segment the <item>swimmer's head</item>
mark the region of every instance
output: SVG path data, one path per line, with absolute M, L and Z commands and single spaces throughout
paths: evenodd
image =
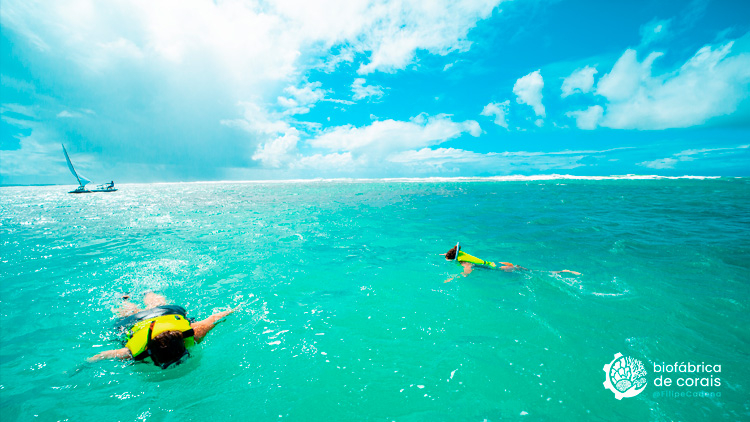
M 456 245 L 448 251 L 445 255 L 445 259 L 448 260 L 454 260 L 458 251 L 459 247 L 459 245 Z
M 165 369 L 172 364 L 181 360 L 187 353 L 183 338 L 182 332 L 174 330 L 161 333 L 150 340 L 148 346 L 149 354 L 156 365 Z

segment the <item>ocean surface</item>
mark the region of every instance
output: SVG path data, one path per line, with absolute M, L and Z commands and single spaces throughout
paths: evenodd
M 518 178 L 514 179 L 464 179 L 155 184 L 120 185 L 117 193 L 70 195 L 66 186 L 0 188 L 0 402 L 3 421 L 204 421 L 208 420 L 307 421 L 595 421 L 750 420 L 750 179 L 612 179 Z M 137 303 L 146 291 L 158 291 L 199 319 L 243 303 L 243 307 L 217 326 L 182 365 L 164 371 L 152 365 L 112 361 L 84 364 L 86 357 L 121 345 L 110 329 L 123 293 L 129 292 Z M 640 395 L 619 400 L 603 384 L 607 376 L 603 368 L 618 353 L 643 361 L 649 384 Z M 531 270 L 523 272 L 477 269 L 463 278 L 460 266 L 439 256 L 460 241 L 464 251 L 489 261 L 509 261 Z M 691 374 L 653 371 L 676 363 L 720 365 L 719 372 Z M 719 386 L 655 386 L 657 377 L 720 379 Z M 564 269 L 579 271 L 582 276 L 549 272 Z

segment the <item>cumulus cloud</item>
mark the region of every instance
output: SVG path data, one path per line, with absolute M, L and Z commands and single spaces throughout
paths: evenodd
M 730 55 L 734 42 L 716 46 L 705 46 L 675 71 L 657 75 L 652 74 L 652 63 L 663 54 L 657 52 L 649 54 L 642 62 L 638 61 L 636 51 L 629 49 L 619 58 L 610 72 L 600 79 L 595 93 L 608 101 L 600 125 L 610 128 L 652 130 L 687 127 L 702 124 L 711 118 L 730 114 L 736 111 L 740 102 L 750 96 L 750 54 L 744 53 Z
M 413 61 L 418 50 L 424 50 L 432 54 L 445 55 L 451 52 L 468 50 L 471 44 L 467 39 L 468 32 L 481 20 L 488 18 L 502 0 L 472 0 L 459 2 L 448 0 L 419 0 L 406 2 L 378 2 L 368 11 L 373 18 L 372 24 L 366 27 L 363 42 L 354 43 L 360 51 L 371 51 L 370 62 L 361 66 L 358 71 L 361 75 L 377 71 L 390 72 L 404 68 Z
M 6 0 L 0 3 L 2 28 L 27 43 L 18 49 L 29 56 L 42 53 L 56 66 L 49 79 L 59 93 L 86 92 L 89 96 L 80 104 L 57 104 L 55 115 L 68 106 L 97 108 L 97 127 L 89 127 L 89 134 L 111 132 L 116 139 L 108 138 L 108 145 L 131 145 L 121 150 L 125 161 L 167 164 L 177 143 L 184 154 L 201 155 L 208 166 L 229 165 L 238 167 L 258 163 L 282 167 L 297 156 L 296 148 L 309 136 L 291 117 L 306 113 L 322 100 L 350 105 L 348 100 L 328 98 L 329 89 L 306 79 L 310 68 L 332 71 L 347 62 L 361 74 L 399 71 L 418 61 L 418 54 L 445 55 L 470 49 L 468 35 L 478 22 L 491 16 L 501 0 L 423 0 L 407 1 L 277 0 L 239 1 L 167 0 L 154 3 L 126 0 L 106 4 L 82 0 L 52 3 L 35 0 Z M 382 87 L 355 83 L 352 88 L 356 99 L 374 99 L 383 95 Z M 236 103 L 251 104 L 269 119 L 237 118 Z M 139 148 L 127 140 L 147 139 L 155 133 L 171 133 L 172 139 Z M 240 127 L 249 133 L 243 140 L 224 127 Z M 56 121 L 62 126 L 74 112 L 71 108 Z M 122 129 L 124 114 L 133 123 Z M 39 68 L 39 74 L 51 70 Z
M 330 171 L 341 173 L 353 172 L 367 165 L 366 160 L 362 157 L 355 159 L 350 151 L 343 153 L 314 154 L 307 156 L 302 156 L 297 160 L 291 163 L 290 166 L 293 169 L 308 169 Z
M 575 118 L 578 129 L 593 130 L 598 126 L 603 114 L 603 108 L 598 105 L 594 105 L 585 110 L 573 111 L 566 113 L 567 116 Z
M 510 103 L 509 99 L 501 103 L 490 103 L 485 106 L 480 114 L 480 115 L 485 116 L 494 117 L 494 123 L 498 125 L 507 129 L 508 125 L 506 118 L 509 110 Z
M 470 120 L 454 122 L 449 115 L 442 114 L 430 116 L 423 113 L 406 121 L 391 120 L 376 121 L 361 127 L 350 125 L 338 126 L 322 130 L 316 127 L 308 128 L 292 126 L 283 114 L 267 112 L 253 103 L 242 103 L 245 109 L 244 118 L 222 121 L 225 125 L 238 128 L 257 135 L 262 139 L 251 158 L 266 167 L 271 168 L 332 170 L 332 166 L 340 166 L 340 171 L 373 169 L 381 166 L 383 159 L 406 150 L 434 146 L 466 134 L 476 137 L 481 134 L 481 128 L 477 122 Z M 302 148 L 309 154 L 301 154 Z
M 311 107 L 317 102 L 324 99 L 326 92 L 320 88 L 322 84 L 319 82 L 307 83 L 301 87 L 289 86 L 283 91 L 289 96 L 278 96 L 277 103 L 286 109 L 285 114 L 304 114 L 309 112 Z
M 327 130 L 308 141 L 310 146 L 340 152 L 346 151 L 358 153 L 366 152 L 374 156 L 382 156 L 397 151 L 436 145 L 458 137 L 465 133 L 475 137 L 481 135 L 481 128 L 476 121 L 470 120 L 459 122 L 455 122 L 447 115 L 428 116 L 423 113 L 407 121 L 387 120 L 373 122 L 369 125 L 361 127 L 350 125 L 339 126 Z
M 270 112 L 254 103 L 248 102 L 239 104 L 244 108 L 244 117 L 239 119 L 224 120 L 220 123 L 226 126 L 238 128 L 255 135 L 260 142 L 252 155 L 252 159 L 261 162 L 265 167 L 278 168 L 283 167 L 298 157 L 297 147 L 301 137 L 301 132 L 286 121 L 284 114 Z
M 413 62 L 418 51 L 423 50 L 433 54 L 445 55 L 451 52 L 468 50 L 471 44 L 466 37 L 479 20 L 487 19 L 503 0 L 469 0 L 458 2 L 447 0 L 417 0 L 405 2 L 378 0 L 369 2 L 326 0 L 313 2 L 297 0 L 278 0 L 264 5 L 269 14 L 281 16 L 285 25 L 283 30 L 310 43 L 320 42 L 327 48 L 331 46 L 346 46 L 342 53 L 332 54 L 332 59 L 338 62 L 349 62 L 353 60 L 352 53 L 367 55 L 368 61 L 359 66 L 358 72 L 365 75 L 374 72 L 393 72 L 404 68 Z
M 578 69 L 566 78 L 563 81 L 561 89 L 563 98 L 578 92 L 581 93 L 587 93 L 592 91 L 594 84 L 594 75 L 599 72 L 593 67 L 587 66 L 581 69 Z
M 628 49 L 617 61 L 610 72 L 603 76 L 600 80 L 597 86 L 596 94 L 604 97 L 611 101 L 624 101 L 630 99 L 633 95 L 637 94 L 643 82 L 649 82 L 648 88 L 654 88 L 657 81 L 649 80 L 652 65 L 655 60 L 664 54 L 657 51 L 648 55 L 644 61 L 639 63 L 637 59 L 637 52 L 632 49 Z
M 252 159 L 261 161 L 265 165 L 269 167 L 278 168 L 287 163 L 295 158 L 297 151 L 297 144 L 299 140 L 299 136 L 298 132 L 295 128 L 291 128 L 280 136 L 270 141 L 260 145 L 252 156 Z
M 532 107 L 536 115 L 542 118 L 546 116 L 545 108 L 542 103 L 542 91 L 544 83 L 539 69 L 517 80 L 513 88 L 513 92 L 517 97 L 517 102 L 520 104 L 526 104 Z
M 351 87 L 353 94 L 353 100 L 358 101 L 363 99 L 376 98 L 381 98 L 384 94 L 382 87 L 375 85 L 365 85 L 365 78 L 356 78 L 352 83 Z

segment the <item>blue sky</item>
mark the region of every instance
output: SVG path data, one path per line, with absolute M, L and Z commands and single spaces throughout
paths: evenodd
M 59 145 L 64 142 L 78 170 L 96 182 L 127 182 L 368 177 L 406 177 L 562 174 L 587 175 L 637 174 L 750 176 L 750 4 L 746 1 L 630 1 L 626 2 L 515 0 L 313 1 L 223 1 L 173 0 L 156 2 L 71 0 L 63 2 L 5 0 L 0 4 L 2 60 L 0 102 L 0 184 L 73 183 Z

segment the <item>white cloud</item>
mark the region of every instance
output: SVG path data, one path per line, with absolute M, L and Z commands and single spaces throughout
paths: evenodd
M 733 41 L 717 47 L 705 46 L 675 71 L 659 75 L 652 75 L 651 66 L 662 53 L 652 53 L 642 62 L 638 62 L 635 50 L 627 50 L 618 60 L 611 71 L 600 80 L 595 93 L 608 101 L 600 125 L 610 128 L 652 130 L 687 127 L 702 124 L 713 117 L 727 115 L 736 111 L 740 102 L 750 96 L 750 54 L 744 53 L 730 55 Z
M 287 109 L 284 114 L 303 114 L 308 113 L 315 103 L 324 99 L 326 92 L 320 88 L 322 84 L 318 81 L 313 83 L 306 83 L 300 88 L 293 86 L 289 86 L 284 90 L 290 97 L 280 96 L 277 99 L 278 104 Z
M 486 159 L 488 155 L 460 149 L 450 148 L 438 148 L 434 149 L 426 148 L 406 151 L 391 156 L 388 161 L 399 163 L 422 164 L 427 164 L 430 166 L 442 166 L 446 164 L 467 163 L 474 163 Z
M 301 88 L 290 86 L 284 90 L 302 104 L 312 104 L 324 98 L 326 93 L 323 90 L 319 89 L 322 84 L 318 82 L 304 84 Z
M 566 78 L 563 81 L 561 91 L 562 89 L 562 97 L 564 98 L 577 92 L 583 93 L 587 93 L 592 91 L 594 83 L 594 75 L 599 72 L 593 67 L 587 66 L 581 69 L 578 69 Z
M 639 63 L 636 56 L 637 52 L 632 49 L 628 49 L 617 61 L 610 72 L 602 77 L 597 85 L 596 94 L 605 97 L 611 101 L 622 101 L 630 99 L 633 95 L 637 93 L 640 87 L 643 82 L 649 82 L 652 87 L 656 81 L 649 81 L 652 63 L 663 54 L 658 52 L 651 53 L 642 63 Z
M 517 97 L 517 102 L 520 104 L 526 104 L 532 107 L 536 115 L 542 117 L 546 117 L 545 109 L 542 103 L 542 91 L 544 83 L 539 69 L 517 80 L 512 90 Z
M 437 145 L 467 133 L 475 137 L 481 135 L 481 128 L 476 121 L 470 120 L 455 122 L 447 115 L 443 114 L 432 116 L 421 114 L 407 121 L 388 120 L 376 121 L 361 127 L 350 125 L 339 126 L 320 131 L 319 127 L 298 128 L 291 125 L 283 113 L 270 113 L 253 103 L 241 103 L 245 110 L 243 119 L 226 120 L 222 122 L 225 126 L 236 127 L 258 136 L 260 143 L 251 158 L 270 168 L 311 169 L 311 168 L 324 169 L 338 164 L 344 169 L 357 169 L 377 168 L 383 159 L 408 149 L 427 147 Z M 317 152 L 305 155 L 299 151 L 303 148 L 328 150 L 324 154 Z M 307 126 L 299 122 L 298 126 Z
M 84 115 L 96 115 L 95 111 L 88 109 L 82 109 L 79 111 L 63 110 L 58 113 L 55 117 L 62 118 L 81 118 L 86 116 Z
M 359 127 L 348 125 L 331 128 L 314 138 L 308 141 L 311 146 L 335 151 L 347 151 L 361 153 L 365 152 L 374 156 L 380 156 L 387 155 L 392 152 L 435 145 L 468 133 L 475 137 L 481 135 L 481 129 L 476 121 L 469 120 L 462 122 L 451 121 L 450 116 L 442 114 L 430 117 L 423 113 L 407 121 L 398 121 L 394 120 L 374 121 L 370 125 Z
M 223 120 L 222 124 L 231 127 L 236 127 L 256 136 L 260 142 L 252 156 L 253 160 L 260 161 L 265 167 L 280 168 L 297 158 L 298 154 L 297 146 L 301 136 L 301 132 L 286 121 L 285 114 L 271 113 L 254 103 L 245 102 L 239 105 L 245 109 L 243 119 Z
M 248 132 L 264 135 L 275 135 L 279 133 L 285 133 L 291 126 L 286 121 L 282 120 L 282 116 L 268 111 L 264 108 L 252 102 L 241 102 L 237 105 L 244 109 L 244 118 L 238 119 L 232 119 L 222 120 L 221 124 L 242 129 Z
M 356 171 L 361 166 L 366 163 L 361 159 L 355 160 L 349 151 L 344 153 L 315 154 L 307 156 L 302 156 L 296 161 L 291 163 L 290 167 L 294 169 L 310 169 L 343 173 Z
M 585 110 L 573 111 L 566 113 L 567 116 L 575 118 L 578 129 L 591 130 L 596 128 L 603 115 L 603 108 L 598 105 L 594 105 Z
M 509 109 L 510 103 L 509 99 L 501 103 L 490 103 L 485 106 L 480 114 L 480 115 L 485 116 L 494 117 L 494 123 L 504 128 L 508 129 L 508 124 L 506 119 Z
M 672 169 L 681 162 L 686 162 L 710 158 L 726 157 L 737 154 L 747 154 L 750 145 L 740 145 L 735 147 L 721 148 L 691 149 L 682 151 L 670 157 L 637 163 L 638 165 L 650 168 L 659 169 Z
M 278 96 L 278 85 L 299 79 L 310 63 L 321 57 L 330 65 L 361 60 L 360 73 L 391 72 L 402 69 L 414 62 L 418 50 L 441 55 L 469 49 L 468 33 L 479 21 L 488 17 L 502 0 L 469 0 L 458 2 L 447 0 L 417 0 L 408 2 L 376 0 L 370 2 L 327 0 L 313 2 L 296 0 L 207 2 L 200 0 L 167 0 L 155 3 L 126 0 L 106 4 L 81 0 L 53 3 L 30 0 L 7 0 L 2 2 L 1 24 L 9 30 L 19 33 L 40 49 L 55 51 L 85 70 L 104 75 L 119 70 L 131 73 L 134 78 L 161 81 L 167 79 L 168 83 L 152 82 L 152 86 L 160 86 L 159 95 L 166 97 L 170 88 L 182 94 L 184 86 L 199 87 L 229 97 L 229 103 L 261 96 L 267 101 Z
M 448 0 L 415 0 L 406 2 L 377 2 L 367 11 L 374 18 L 364 31 L 363 41 L 354 43 L 359 51 L 371 51 L 370 62 L 360 67 L 358 73 L 365 74 L 375 71 L 391 72 L 404 68 L 414 61 L 417 50 L 425 50 L 432 54 L 445 55 L 454 51 L 467 51 L 471 44 L 466 38 L 469 31 L 481 20 L 488 18 L 496 7 L 503 0 L 471 0 L 459 2 Z
M 133 152 L 134 165 L 145 160 L 158 164 L 168 163 L 169 154 L 159 153 L 178 145 L 188 154 L 215 152 L 215 164 L 227 159 L 217 151 L 235 150 L 266 165 L 283 167 L 299 157 L 298 148 L 316 131 L 294 120 L 292 116 L 304 114 L 321 101 L 351 104 L 347 99 L 325 98 L 332 91 L 306 79 L 310 69 L 331 71 L 348 62 L 361 74 L 399 71 L 418 61 L 419 54 L 445 55 L 470 49 L 469 33 L 481 20 L 489 18 L 503 0 L 416 0 L 412 1 L 278 0 L 222 1 L 186 0 L 93 2 L 89 0 L 70 0 L 63 3 L 34 0 L 5 0 L 0 3 L 2 29 L 19 37 L 19 51 L 43 50 L 56 69 L 36 68 L 37 73 L 50 73 L 50 85 L 56 86 L 56 95 L 85 92 L 91 94 L 82 103 L 97 110 L 102 128 L 106 123 L 113 132 L 123 123 L 117 119 L 125 112 L 134 123 L 127 130 L 117 132 L 121 138 L 141 138 L 165 130 L 164 121 L 172 122 L 172 140 L 165 139 L 155 148 Z M 376 85 L 352 86 L 358 99 L 377 98 L 385 91 Z M 248 131 L 246 139 L 216 129 L 219 123 Z M 224 148 L 210 148 L 204 140 L 218 135 Z M 242 103 L 246 114 L 238 119 L 231 105 Z M 445 124 L 440 119 L 421 128 L 427 132 Z M 70 108 L 59 117 L 71 117 L 82 110 Z M 261 117 L 247 117 L 251 108 Z M 244 163 L 231 157 L 237 167 Z M 57 107 L 55 114 L 69 105 Z
M 251 159 L 261 161 L 264 165 L 269 167 L 278 168 L 296 158 L 297 152 L 297 144 L 299 140 L 299 133 L 296 128 L 291 128 L 282 135 L 268 142 L 261 144 L 253 155 Z
M 357 101 L 359 100 L 373 98 L 381 98 L 384 94 L 383 90 L 381 86 L 373 85 L 365 85 L 365 78 L 356 78 L 352 83 L 351 87 L 353 94 L 353 100 Z
M 664 159 L 659 159 L 651 161 L 646 161 L 638 163 L 638 165 L 650 168 L 657 169 L 670 169 L 674 168 L 674 165 L 679 161 L 674 158 L 662 158 Z
M 491 164 L 494 154 L 482 154 L 466 150 L 450 148 L 439 148 L 435 149 L 425 148 L 418 150 L 403 151 L 388 158 L 389 162 L 400 164 L 422 173 L 428 172 L 437 173 L 459 173 L 462 165 L 475 167 L 486 167 Z

